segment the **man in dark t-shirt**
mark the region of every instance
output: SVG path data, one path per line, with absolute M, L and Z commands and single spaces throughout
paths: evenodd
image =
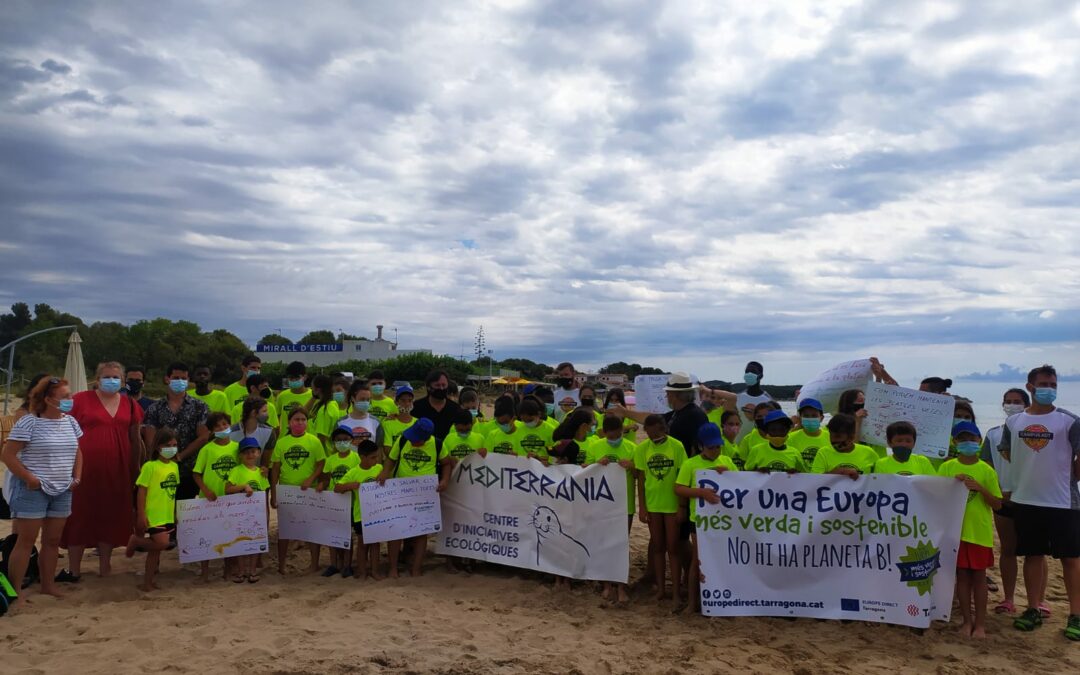
M 427 393 L 425 397 L 415 401 L 411 413 L 414 418 L 420 419 L 425 418 L 430 420 L 433 424 L 437 448 L 441 450 L 443 439 L 451 432 L 456 417 L 461 408 L 458 403 L 448 399 L 449 378 L 447 373 L 442 370 L 435 370 L 427 374 L 425 381 Z

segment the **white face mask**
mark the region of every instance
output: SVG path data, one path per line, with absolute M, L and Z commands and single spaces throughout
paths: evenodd
M 160 456 L 167 459 L 171 459 L 176 456 L 178 450 L 178 446 L 162 446 L 159 451 Z
M 1006 415 L 1012 415 L 1020 413 L 1025 411 L 1026 407 L 1022 404 L 1003 404 L 1003 410 Z

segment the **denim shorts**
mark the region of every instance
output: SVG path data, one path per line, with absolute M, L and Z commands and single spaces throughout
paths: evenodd
M 24 481 L 16 476 L 12 476 L 10 482 L 11 494 L 7 497 L 9 504 L 12 518 L 21 519 L 66 518 L 71 515 L 72 505 L 72 494 L 69 488 L 59 495 L 49 495 L 40 489 L 34 490 L 29 489 Z

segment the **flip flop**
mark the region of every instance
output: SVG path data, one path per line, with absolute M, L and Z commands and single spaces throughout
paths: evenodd
M 1008 614 L 1010 615 L 1015 614 L 1016 610 L 1014 603 L 1006 601 L 1003 601 L 995 606 L 994 611 L 997 614 Z
M 259 573 L 254 573 L 256 574 L 251 574 L 247 576 L 247 582 L 252 584 L 256 583 L 260 580 Z
M 1080 641 L 1080 615 L 1073 614 L 1068 617 L 1066 628 L 1064 630 L 1064 636 L 1071 641 Z
M 990 576 L 986 576 L 986 582 L 987 588 L 989 592 L 998 592 L 999 588 L 997 584 Z
M 1040 612 L 1034 608 L 1028 608 L 1023 614 L 1014 620 L 1013 625 L 1015 629 L 1025 632 L 1030 632 L 1041 626 L 1043 622 Z
M 64 569 L 54 577 L 54 581 L 60 583 L 79 583 L 81 579 L 81 575 L 75 576 L 66 569 Z
M 234 574 L 232 578 L 233 583 L 240 584 L 247 580 L 247 576 L 242 574 Z
M 1038 605 L 1038 610 L 1043 618 L 1048 618 L 1051 616 L 1052 612 L 1049 606 L 1045 602 Z

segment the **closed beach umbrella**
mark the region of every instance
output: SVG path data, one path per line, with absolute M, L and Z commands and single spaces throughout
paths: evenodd
M 85 391 L 87 387 L 86 371 L 81 346 L 82 341 L 77 331 L 73 331 L 68 341 L 69 346 L 64 377 L 68 382 L 72 394 Z

